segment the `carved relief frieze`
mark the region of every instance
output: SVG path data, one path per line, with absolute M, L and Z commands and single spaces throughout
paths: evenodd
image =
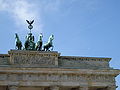
M 15 55 L 14 58 L 14 64 L 40 64 L 44 65 L 42 64 L 46 65 L 50 64 L 48 65 L 53 65 L 56 63 L 54 62 L 55 58 L 53 57 L 46 57 L 32 56 L 22 56 L 24 55 L 20 56 Z
M 85 75 L 79 74 L 81 75 L 77 74 L 46 74 L 48 73 L 44 74 L 40 73 L 42 74 L 31 74 L 27 73 L 29 74 L 0 74 L 0 81 L 7 81 L 5 80 L 10 81 L 14 81 L 12 82 L 17 81 L 27 82 L 26 81 L 30 82 L 28 81 L 32 82 L 30 81 L 34 82 L 38 81 L 39 82 L 72 82 L 87 83 L 91 82 L 96 83 L 96 82 L 103 83 L 109 83 L 114 84 L 115 80 L 114 76 L 104 75 Z
M 89 81 L 96 82 L 111 82 L 111 83 L 115 82 L 115 80 L 114 76 L 108 75 L 90 75 L 88 79 Z
M 41 53 L 37 51 L 13 51 L 15 50 L 9 52 L 10 56 L 10 62 L 12 65 L 26 67 L 53 67 L 57 65 L 59 53 L 55 52 L 50 52 L 46 53 L 48 52 L 43 52 Z

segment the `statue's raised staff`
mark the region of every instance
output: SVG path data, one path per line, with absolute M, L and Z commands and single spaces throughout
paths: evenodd
M 54 38 L 54 35 L 51 35 L 49 38 L 47 43 L 45 45 L 44 43 L 43 49 L 44 47 L 44 51 L 51 51 L 48 49 L 52 48 L 50 49 L 53 50 L 53 43 L 52 42 Z
M 36 50 L 41 51 L 42 49 L 42 45 L 43 41 L 42 40 L 43 36 L 41 32 L 37 43 L 36 44 Z
M 20 50 L 22 49 L 22 42 L 21 42 L 17 33 L 15 33 L 15 40 L 16 46 L 15 44 L 15 49 Z

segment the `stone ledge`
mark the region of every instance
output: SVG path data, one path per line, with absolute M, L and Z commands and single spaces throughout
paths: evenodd
M 44 55 L 48 54 L 55 55 L 59 56 L 61 54 L 56 51 L 37 51 L 25 50 L 11 50 L 7 52 L 10 54 L 19 54 L 17 53 L 22 54 L 46 54 Z
M 72 56 L 60 56 L 59 59 L 67 59 L 72 60 L 70 59 L 75 60 L 79 60 L 92 61 L 105 61 L 109 62 L 111 59 L 112 58 L 108 58 L 96 57 L 84 57 Z
M 7 68 L 0 68 L 0 73 L 29 73 L 33 74 L 37 73 L 40 74 L 38 73 L 49 74 L 79 74 L 77 75 L 81 74 L 94 75 L 94 74 L 97 75 L 109 75 L 118 76 L 116 75 L 120 74 L 120 70 L 116 69 L 112 70 L 113 69 L 109 70 L 98 70 L 84 69 L 67 69 L 53 68 L 9 68 L 5 67 Z
M 76 86 L 74 87 L 83 86 L 95 87 L 93 86 L 100 87 L 105 87 L 113 85 L 114 84 L 108 83 L 95 83 L 87 84 L 89 83 L 84 83 L 80 82 L 82 83 L 78 82 L 44 82 L 46 81 L 41 82 L 37 81 L 39 82 L 35 82 L 31 81 L 32 82 L 28 81 L 24 82 L 20 81 L 22 82 L 16 81 L 17 82 L 9 81 L 0 81 L 0 85 L 4 85 L 3 86 L 11 84 L 9 85 L 13 84 L 12 85 L 27 86 L 52 86 L 56 85 L 61 86 L 67 86 L 71 87 Z

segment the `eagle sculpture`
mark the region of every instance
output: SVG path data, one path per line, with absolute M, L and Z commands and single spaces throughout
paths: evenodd
M 34 27 L 32 25 L 34 21 L 33 19 L 32 21 L 26 20 L 29 25 L 28 27 L 30 30 L 31 33 L 31 29 Z
M 29 25 L 31 26 L 33 24 L 34 20 L 31 21 L 27 20 L 26 20 Z

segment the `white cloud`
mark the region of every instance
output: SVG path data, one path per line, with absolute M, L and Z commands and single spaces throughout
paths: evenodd
M 41 18 L 42 20 L 41 14 L 45 12 L 48 12 L 45 14 L 50 13 L 51 13 L 59 11 L 61 6 L 64 1 L 62 0 L 43 0 L 35 2 L 36 0 L 35 1 L 25 0 L 0 0 L 0 11 L 4 11 L 8 12 L 13 19 L 17 25 L 17 26 L 25 28 L 27 27 L 27 24 L 25 20 L 27 19 L 29 20 L 33 20 L 33 19 L 35 20 L 34 29 L 34 30 L 38 32 L 38 31 L 41 32 L 42 30 L 42 28 L 43 24 Z M 75 1 L 77 0 L 72 0 L 72 2 Z M 70 3 L 69 1 L 68 3 Z
M 38 1 L 34 0 L 36 1 L 24 0 L 0 0 L 0 11 L 4 11 L 8 12 L 15 22 L 15 24 L 19 27 L 17 28 L 21 29 L 21 27 L 26 28 L 27 26 L 27 24 L 25 20 L 28 19 L 28 20 L 32 20 L 34 19 L 35 21 L 34 26 L 34 30 L 32 31 L 40 32 L 38 33 L 42 32 L 42 30 L 43 24 L 41 19 L 42 19 L 41 15 L 45 12 L 46 14 L 56 12 L 60 10 L 60 6 L 63 1 L 61 0 L 44 0 Z
M 26 21 L 25 21 L 26 19 L 30 20 L 34 19 L 35 21 L 34 26 L 34 30 L 32 31 L 38 32 L 42 32 L 43 23 L 42 20 L 42 15 L 50 13 L 60 12 L 59 14 L 63 15 L 67 13 L 68 14 L 69 14 L 68 11 L 69 13 L 71 9 L 74 5 L 72 4 L 80 3 L 81 8 L 81 10 L 83 6 L 84 7 L 88 8 L 93 7 L 95 0 L 90 1 L 88 0 L 79 0 L 81 1 L 77 0 L 37 0 L 33 1 L 29 0 L 0 0 L 0 11 L 5 11 L 9 13 L 12 18 L 13 16 L 13 19 L 17 25 L 17 26 L 22 27 L 26 29 L 27 25 Z
M 17 24 L 20 28 L 21 26 L 25 28 L 27 25 L 26 21 L 25 21 L 26 19 L 31 20 L 35 19 L 35 21 L 34 30 L 37 31 L 41 32 L 42 30 L 42 24 L 40 18 L 40 13 L 37 9 L 37 5 L 36 7 L 35 3 L 31 3 L 27 1 L 29 0 L 0 0 L 0 11 L 6 11 L 12 16 L 15 21 L 16 25 Z

